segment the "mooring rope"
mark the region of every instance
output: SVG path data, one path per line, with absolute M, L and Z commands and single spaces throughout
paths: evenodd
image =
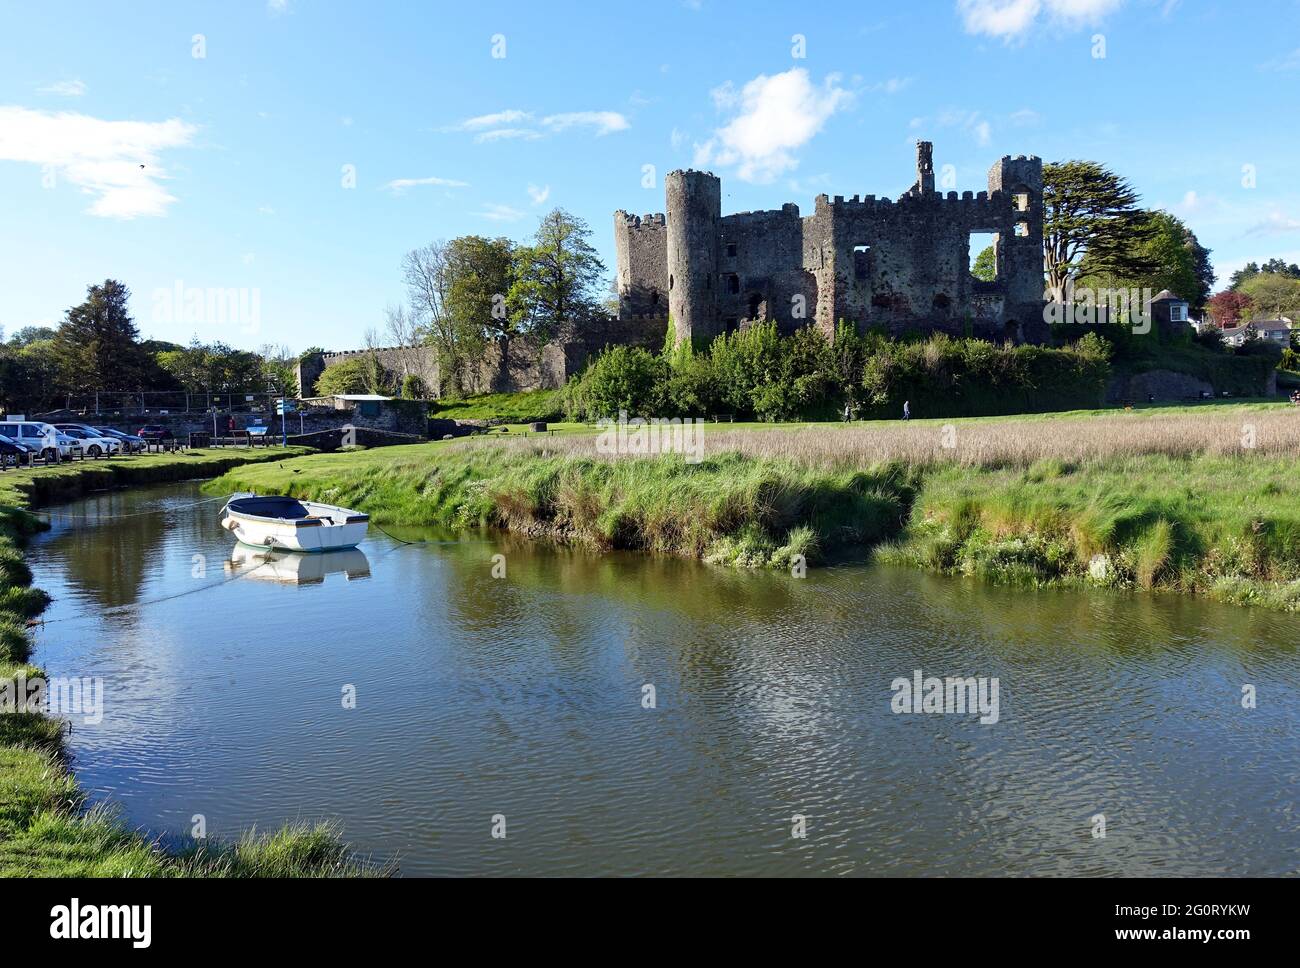
M 47 516 L 64 520 L 83 521 L 116 520 L 171 511 L 180 511 L 220 501 L 226 501 L 229 497 L 215 497 L 180 505 L 165 505 L 138 511 L 115 514 L 70 515 L 63 512 L 38 509 L 19 508 L 12 506 L 1 506 L 4 510 L 8 510 L 37 515 Z

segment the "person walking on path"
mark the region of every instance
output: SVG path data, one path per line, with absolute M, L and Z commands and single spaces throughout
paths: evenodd
M 906 421 L 910 419 L 910 401 L 905 401 L 903 405 L 903 419 Z

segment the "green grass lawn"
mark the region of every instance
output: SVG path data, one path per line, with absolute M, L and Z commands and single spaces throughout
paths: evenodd
M 267 835 L 249 836 L 234 844 L 197 843 L 178 851 L 163 851 L 154 841 L 125 827 L 109 809 L 84 810 L 83 796 L 64 761 L 61 722 L 37 713 L 0 712 L 0 876 L 81 877 L 157 876 L 250 877 L 304 877 L 358 874 L 360 870 L 334 829 L 326 825 L 298 825 Z M 21 673 L 29 679 L 43 674 L 29 662 L 32 642 L 27 622 L 44 610 L 48 597 L 30 586 L 31 576 L 21 553 L 23 540 L 44 526 L 29 509 L 34 501 L 63 498 L 106 486 L 153 483 L 213 475 L 245 461 L 282 460 L 307 453 L 304 448 L 202 451 L 90 461 L 0 473 L 0 680 L 12 681 Z

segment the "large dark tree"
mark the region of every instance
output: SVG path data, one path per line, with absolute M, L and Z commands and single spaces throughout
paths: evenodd
M 1158 268 L 1143 251 L 1152 239 L 1153 227 L 1148 213 L 1138 207 L 1139 196 L 1126 180 L 1098 163 L 1090 161 L 1073 160 L 1044 165 L 1045 222 L 1044 227 L 1045 268 L 1049 287 L 1060 292 L 1071 277 L 1082 275 L 1135 279 L 1150 275 Z
M 87 300 L 69 310 L 52 340 L 63 386 L 70 392 L 103 390 L 134 391 L 150 388 L 156 371 L 152 358 L 139 344 L 138 332 L 128 310 L 129 290 L 122 283 L 109 279 L 102 284 L 88 287 Z

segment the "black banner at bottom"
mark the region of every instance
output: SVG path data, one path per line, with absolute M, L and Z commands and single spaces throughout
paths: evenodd
M 231 951 L 337 957 L 352 951 L 373 953 L 377 944 L 486 941 L 498 955 L 501 945 L 571 944 L 585 928 L 627 934 L 629 944 L 646 954 L 679 949 L 684 929 L 697 939 L 705 931 L 732 949 L 756 943 L 763 950 L 776 941 L 807 943 L 810 932 L 870 950 L 895 946 L 953 954 L 987 952 L 989 942 L 1038 943 L 1074 952 L 1109 948 L 1184 952 L 1195 946 L 1225 955 L 1260 941 L 1278 943 L 1292 934 L 1282 915 L 1292 907 L 1293 883 L 1282 880 L 878 880 L 868 883 L 645 880 L 610 883 L 583 881 L 389 879 L 312 881 L 144 880 L 33 880 L 0 882 L 9 950 L 29 955 L 38 948 L 77 954 L 217 954 Z

